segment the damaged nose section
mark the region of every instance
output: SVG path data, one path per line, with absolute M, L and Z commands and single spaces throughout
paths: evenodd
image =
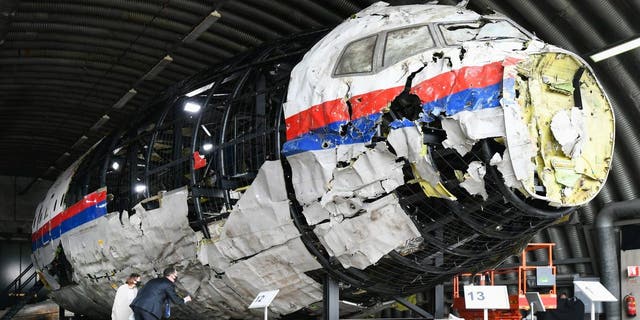
M 581 205 L 592 199 L 603 186 L 611 165 L 614 140 L 614 115 L 606 95 L 588 67 L 572 55 L 559 52 L 529 55 L 527 59 L 516 61 L 505 60 L 502 102 L 505 122 L 505 141 L 514 175 L 506 184 L 521 191 L 525 196 L 546 201 L 553 207 L 567 207 Z

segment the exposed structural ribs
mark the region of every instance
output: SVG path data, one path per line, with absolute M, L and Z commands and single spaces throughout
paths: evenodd
M 335 278 L 352 286 L 387 296 L 411 293 L 446 280 L 454 273 L 472 268 L 483 269 L 494 263 L 490 258 L 500 254 L 506 257 L 512 253 L 511 248 L 515 240 L 524 244 L 533 233 L 551 223 L 557 218 L 571 212 L 573 208 L 556 209 L 543 206 L 539 208 L 519 198 L 507 188 L 503 190 L 497 187 L 504 184 L 499 174 L 485 176 L 484 180 L 491 196 L 485 202 L 470 196 L 459 184 L 450 167 L 464 168 L 465 159 L 456 153 L 448 151 L 439 144 L 434 144 L 427 147 L 441 174 L 451 174 L 452 178 L 443 181 L 450 193 L 449 197 L 455 197 L 457 201 L 436 197 L 427 197 L 419 184 L 409 184 L 399 187 L 394 191 L 402 208 L 409 216 L 420 232 L 420 237 L 415 244 L 409 243 L 404 251 L 393 250 L 371 266 L 344 268 L 335 252 L 326 251 L 327 240 L 321 240 L 323 233 L 313 232 L 317 225 L 328 218 L 314 218 L 308 214 L 311 207 L 302 205 L 297 201 L 291 180 L 286 180 L 293 220 L 307 249 L 317 258 L 319 263 Z M 400 160 L 406 181 L 418 181 L 412 172 L 410 161 Z M 483 161 L 481 143 L 473 152 L 474 161 Z M 285 176 L 291 176 L 289 162 L 282 160 L 285 167 Z M 346 208 L 352 208 L 354 203 L 359 206 L 367 203 L 352 200 Z M 394 270 L 404 270 L 389 279 L 388 275 Z M 346 292 L 345 296 L 354 301 L 359 298 Z M 380 150 L 379 145 L 386 142 L 379 142 L 370 150 Z M 504 199 L 519 203 L 512 206 Z M 354 219 L 343 216 L 343 221 Z M 395 152 L 402 150 L 396 145 Z M 486 148 L 491 149 L 487 141 Z
M 534 234 L 593 198 L 606 179 L 612 154 L 613 117 L 609 103 L 591 72 L 579 57 L 539 41 L 504 18 L 485 18 L 461 8 L 436 6 L 394 8 L 380 2 L 349 19 L 319 41 L 317 32 L 267 46 L 185 81 L 152 104 L 148 116 L 123 133 L 105 139 L 61 177 L 47 203 L 52 208 L 64 201 L 68 208 L 61 217 L 83 217 L 81 227 L 65 223 L 56 235 L 73 263 L 71 282 L 54 293 L 59 301 L 81 299 L 83 307 L 105 313 L 112 292 L 96 289 L 131 269 L 150 270 L 161 265 L 179 263 L 184 289 L 193 293 L 192 310 L 176 309 L 176 316 L 246 318 L 250 312 L 244 302 L 267 288 L 279 288 L 279 298 L 269 307 L 275 314 L 310 313 L 322 298 L 321 283 L 329 276 L 337 281 L 332 288 L 345 299 L 363 307 L 437 286 L 457 273 L 490 269 L 524 246 Z M 35 232 L 34 243 L 36 250 L 51 240 L 50 224 L 42 223 Z M 36 251 L 42 266 L 52 262 L 51 251 Z M 145 259 L 130 253 L 145 252 Z
M 579 59 L 562 52 L 510 53 L 498 61 L 473 61 L 474 57 L 486 55 L 486 47 L 465 47 L 423 54 L 378 78 L 382 83 L 389 77 L 402 78 L 392 86 L 360 94 L 356 77 L 336 78 L 331 85 L 322 84 L 324 98 L 332 89 L 339 100 L 315 99 L 304 87 L 290 89 L 288 99 L 295 102 L 285 106 L 288 140 L 283 147 L 292 180 L 287 184 L 293 217 L 305 245 L 333 277 L 360 289 L 387 296 L 408 294 L 440 283 L 455 273 L 491 268 L 529 240 L 535 232 L 550 225 L 593 197 L 606 178 L 612 149 L 613 119 L 609 104 L 593 76 Z M 316 75 L 305 73 L 305 63 L 316 66 L 318 61 L 303 61 L 293 70 L 292 79 Z M 608 133 L 601 139 L 594 135 L 593 128 L 603 128 Z M 343 290 L 352 299 L 362 299 L 348 290 Z M 461 30 L 455 24 L 447 29 L 452 33 Z M 416 70 L 408 75 L 409 64 Z

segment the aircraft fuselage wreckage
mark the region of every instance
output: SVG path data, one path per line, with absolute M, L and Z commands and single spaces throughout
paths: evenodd
M 340 283 L 340 298 L 366 305 L 382 299 L 426 290 L 458 273 L 490 268 L 521 249 L 533 235 L 593 198 L 604 185 L 610 167 L 614 141 L 614 119 L 611 105 L 588 65 L 577 55 L 545 43 L 500 14 L 481 15 L 460 7 L 433 5 L 390 6 L 377 2 L 328 32 L 314 32 L 273 43 L 186 80 L 159 97 L 131 128 L 105 138 L 58 178 L 38 208 L 33 226 L 33 258 L 54 299 L 67 309 L 94 318 L 108 318 L 116 287 L 130 272 L 139 272 L 148 280 L 168 265 L 176 265 L 182 277 L 178 288 L 193 295 L 194 301 L 171 311 L 173 317 L 186 319 L 245 318 L 257 315 L 246 308 L 259 291 L 280 289 L 269 311 L 278 315 L 310 315 L 322 301 L 322 279 L 327 273 Z

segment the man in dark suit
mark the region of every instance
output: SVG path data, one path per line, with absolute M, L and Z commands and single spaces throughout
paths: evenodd
M 177 304 L 184 304 L 191 300 L 190 295 L 182 299 L 176 295 L 174 283 L 179 275 L 174 267 L 168 267 L 163 272 L 163 277 L 157 278 L 151 280 L 139 290 L 137 295 L 130 305 L 134 312 L 134 316 L 136 320 L 157 320 L 161 318 L 165 310 L 165 303 L 169 300 Z

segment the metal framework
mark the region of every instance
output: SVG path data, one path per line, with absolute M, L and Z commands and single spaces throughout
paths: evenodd
M 395 190 L 402 206 L 418 228 L 424 241 L 409 252 L 392 252 L 364 270 L 345 268 L 325 250 L 304 217 L 290 181 L 290 168 L 280 152 L 285 130 L 282 105 L 285 100 L 290 72 L 305 52 L 324 33 L 319 31 L 272 44 L 238 58 L 230 64 L 214 68 L 186 80 L 157 99 L 131 128 L 102 140 L 82 161 L 64 201 L 69 205 L 75 203 L 78 197 L 106 185 L 109 194 L 108 211 L 132 214 L 133 205 L 158 193 L 185 186 L 189 187 L 189 219 L 193 229 L 202 231 L 205 237 L 210 237 L 207 225 L 227 217 L 242 191 L 251 184 L 263 162 L 267 160 L 281 160 L 284 167 L 292 218 L 306 247 L 323 267 L 323 271 L 310 272 L 310 276 L 322 284 L 325 274 L 346 285 L 341 290 L 341 296 L 348 300 L 372 305 L 382 299 L 393 298 L 426 290 L 448 280 L 456 273 L 492 268 L 527 243 L 536 231 L 551 224 L 558 218 L 571 212 L 573 208 L 557 209 L 540 202 L 528 200 L 504 186 L 500 173 L 487 164 L 486 186 L 489 198 L 486 202 L 470 195 L 459 184 L 455 171 L 464 171 L 472 160 L 489 163 L 489 155 L 501 151 L 502 146 L 491 141 L 483 141 L 464 157 L 443 147 L 444 132 L 437 121 L 423 127 L 424 139 L 445 187 L 456 197 L 458 201 L 426 196 L 419 184 L 406 184 Z M 186 112 L 184 107 L 187 102 L 199 105 L 200 111 L 193 113 Z M 412 180 L 413 174 L 407 162 L 404 172 L 407 181 Z M 158 203 L 149 200 L 143 204 L 148 209 Z M 373 139 L 374 143 L 385 138 L 380 136 Z

